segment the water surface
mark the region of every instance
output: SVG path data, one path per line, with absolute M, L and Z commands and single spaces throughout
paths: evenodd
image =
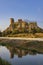
M 12 64 L 13 65 L 43 65 L 43 54 L 34 53 L 30 51 L 26 50 L 21 49 L 23 50 L 19 49 L 10 47 L 2 46 L 0 46 L 0 57 L 5 60 Z

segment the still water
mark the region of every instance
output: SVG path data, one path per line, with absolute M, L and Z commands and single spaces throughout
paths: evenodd
M 35 53 L 35 54 L 27 50 L 22 50 L 15 48 L 8 47 L 2 46 L 0 46 L 0 58 L 1 58 L 7 61 L 13 65 L 43 65 L 43 54 L 41 54 Z

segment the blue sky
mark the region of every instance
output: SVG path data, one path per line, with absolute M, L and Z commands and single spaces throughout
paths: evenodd
M 0 0 L 0 30 L 2 30 L 6 29 L 9 25 L 10 23 L 9 18 L 12 18 L 10 17 L 14 18 L 15 22 L 18 18 L 27 19 L 33 21 L 37 21 L 38 25 L 43 28 L 43 0 Z

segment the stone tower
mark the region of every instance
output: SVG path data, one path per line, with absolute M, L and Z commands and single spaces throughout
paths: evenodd
M 14 19 L 12 18 L 10 18 L 10 31 L 13 31 L 14 29 Z
M 18 28 L 20 28 L 21 30 L 22 26 L 22 19 L 18 19 L 18 24 L 19 22 Z
M 14 19 L 12 18 L 10 18 L 10 23 L 11 25 L 14 24 Z

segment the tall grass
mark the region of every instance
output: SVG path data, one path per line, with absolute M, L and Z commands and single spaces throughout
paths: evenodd
M 11 64 L 4 60 L 3 61 L 0 57 L 0 65 L 11 65 Z

